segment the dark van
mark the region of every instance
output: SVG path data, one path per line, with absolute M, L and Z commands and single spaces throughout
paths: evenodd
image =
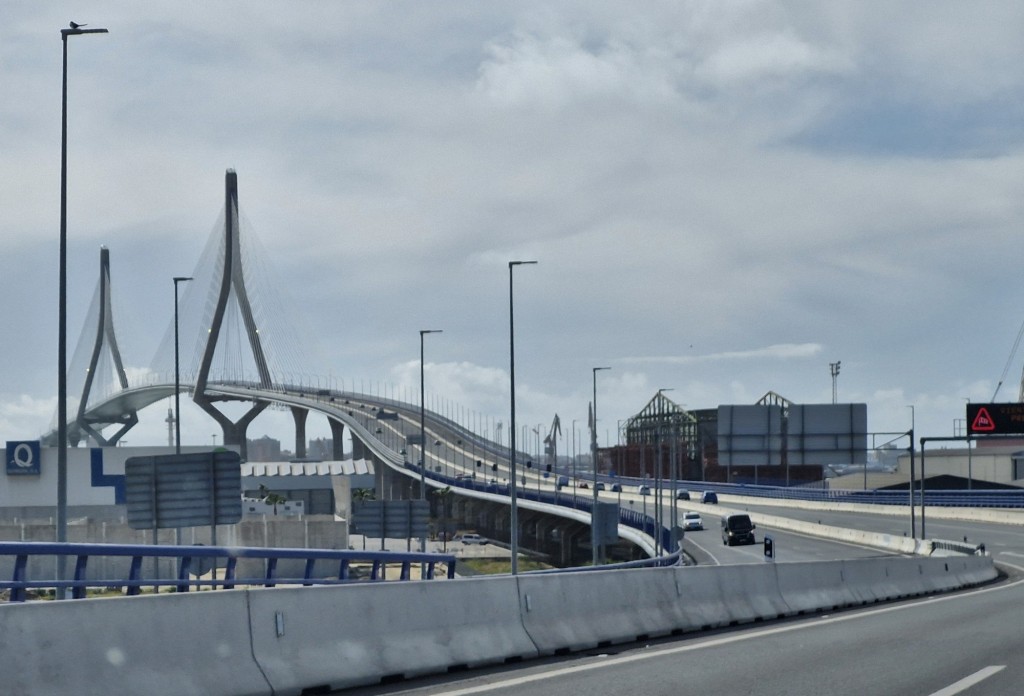
M 738 513 L 724 516 L 721 519 L 721 528 L 722 540 L 725 545 L 731 546 L 735 544 L 755 544 L 756 542 L 754 531 L 755 527 L 747 514 Z

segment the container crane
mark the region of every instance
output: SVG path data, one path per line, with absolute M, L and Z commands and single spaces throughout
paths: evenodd
M 544 439 L 545 464 L 552 470 L 557 466 L 557 439 L 561 434 L 559 415 L 555 414 L 549 433 Z

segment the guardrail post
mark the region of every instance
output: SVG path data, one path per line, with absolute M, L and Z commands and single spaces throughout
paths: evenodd
M 129 573 L 128 581 L 127 594 L 130 596 L 138 595 L 141 589 L 140 580 L 142 562 L 143 558 L 137 555 L 132 557 Z
M 77 555 L 74 577 L 75 584 L 72 593 L 72 599 L 80 599 L 86 597 L 86 584 L 85 584 L 87 569 L 88 556 L 84 554 Z

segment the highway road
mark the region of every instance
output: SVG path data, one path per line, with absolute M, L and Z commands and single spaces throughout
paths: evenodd
M 343 692 L 365 696 L 385 694 L 468 696 L 472 694 L 515 694 L 519 696 L 598 696 L 636 692 L 654 696 L 684 694 L 827 696 L 882 694 L 890 696 L 1003 696 L 1020 693 L 1024 675 L 1022 620 L 1024 616 L 1024 568 L 1012 567 L 1009 580 L 976 590 L 881 606 L 690 635 L 684 638 L 637 644 L 467 673 Z
M 761 504 L 751 499 L 739 499 L 727 498 L 722 503 L 723 507 L 745 510 L 821 524 L 896 535 L 910 535 L 909 512 L 901 515 L 880 512 L 876 513 L 806 509 L 793 507 Z M 926 531 L 929 538 L 937 539 L 962 540 L 966 539 L 972 543 L 984 543 L 988 553 L 994 556 L 997 561 L 1004 560 L 1011 563 L 1024 563 L 1024 526 L 965 520 L 931 518 L 926 508 Z M 1024 511 L 1021 516 L 1024 523 Z M 918 521 L 918 535 L 920 530 Z
M 767 531 L 776 543 L 777 561 L 835 560 L 881 555 L 880 551 L 764 527 L 757 531 L 758 544 L 750 546 L 725 547 L 721 542 L 718 529 L 717 507 L 678 501 L 679 519 L 686 510 L 699 510 L 705 515 L 705 531 L 690 532 L 684 547 L 698 563 L 727 565 L 763 561 L 762 538 Z M 459 473 L 475 474 L 478 481 L 495 479 L 504 486 L 508 481 L 507 448 L 501 451 L 492 443 L 479 442 L 467 434 L 457 433 L 446 427 L 428 425 L 426 455 L 429 468 L 452 475 Z M 364 424 L 367 430 L 395 451 L 405 451 L 408 462 L 419 458 L 419 447 L 407 444 L 406 437 L 419 435 L 419 412 L 371 400 L 353 400 L 337 405 L 348 410 Z M 634 486 L 626 486 L 620 494 L 607 489 L 599 495 L 602 500 L 619 502 L 620 506 L 654 515 L 654 495 L 641 496 Z M 539 467 L 525 472 L 525 486 L 520 480 L 521 488 L 554 492 L 556 476 L 542 477 Z M 593 490 L 567 487 L 561 493 L 591 499 Z M 666 493 L 663 515 L 667 526 L 669 522 L 670 495 Z M 397 418 L 380 418 L 374 409 L 383 406 L 387 413 L 397 414 Z M 531 456 L 521 453 L 520 467 Z M 491 469 L 492 463 L 497 465 L 497 471 Z
M 639 689 L 646 694 L 710 693 L 719 694 L 880 694 L 940 696 L 1023 693 L 1024 661 L 1017 659 L 1024 645 L 1024 566 L 1024 535 L 1018 526 L 927 518 L 928 537 L 983 541 L 1009 575 L 1007 580 L 982 589 L 874 607 L 752 625 L 546 659 L 345 692 L 352 694 L 545 694 L 620 694 Z M 723 495 L 720 507 L 680 502 L 677 510 L 696 509 L 704 515 L 706 530 L 687 533 L 687 547 L 703 564 L 765 563 L 762 546 L 725 547 L 719 538 L 717 512 L 737 508 L 830 525 L 898 535 L 910 534 L 909 516 L 787 508 Z M 775 540 L 778 563 L 882 555 L 878 551 L 768 528 L 757 529 L 759 543 L 767 531 Z M 429 462 L 470 471 L 474 470 L 474 445 L 441 444 L 432 452 L 428 441 Z M 601 497 L 640 509 L 645 503 L 650 511 L 653 499 L 626 490 L 621 497 L 606 491 Z M 530 477 L 527 485 L 552 485 L 552 481 Z M 408 433 L 412 424 L 401 420 L 395 429 Z M 380 434 L 386 435 L 392 421 L 385 421 Z

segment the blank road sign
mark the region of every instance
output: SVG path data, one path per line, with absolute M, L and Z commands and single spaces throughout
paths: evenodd
M 125 462 L 125 488 L 128 525 L 134 529 L 175 528 L 238 523 L 242 517 L 240 456 L 234 451 L 212 451 L 186 454 L 130 457 Z

